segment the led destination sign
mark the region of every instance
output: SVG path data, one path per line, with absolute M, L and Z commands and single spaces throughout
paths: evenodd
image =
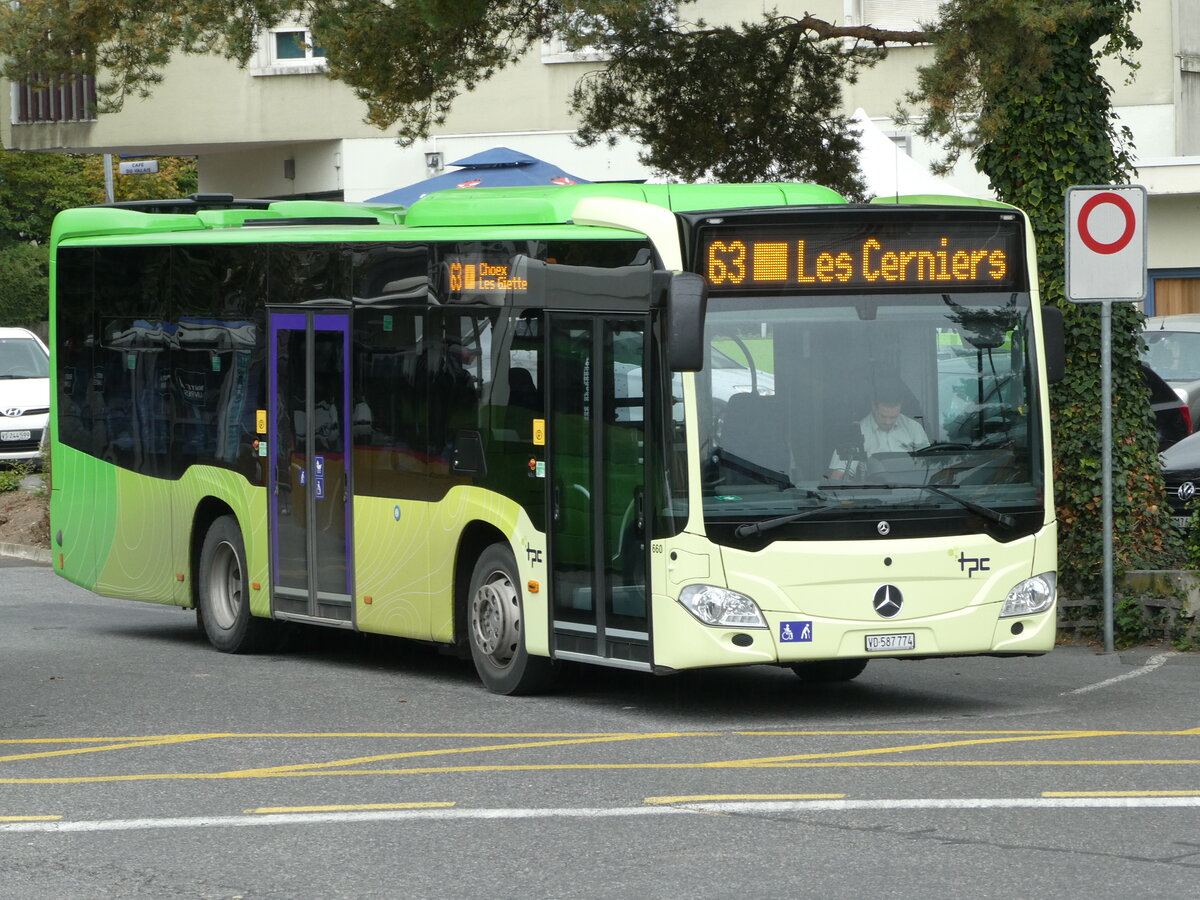
M 452 293 L 522 292 L 528 289 L 528 280 L 511 274 L 509 265 L 491 263 L 483 261 L 464 262 L 456 260 L 448 263 L 449 288 Z
M 1016 223 L 899 223 L 874 226 L 858 223 L 846 228 L 835 223 L 771 228 L 753 227 L 742 229 L 725 226 L 704 231 L 700 245 L 700 267 L 712 290 L 789 289 L 825 293 L 847 291 L 958 289 L 1022 289 L 1024 285 Z

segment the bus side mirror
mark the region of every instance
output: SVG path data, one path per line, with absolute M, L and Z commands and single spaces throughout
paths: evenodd
M 1055 385 L 1064 379 L 1066 367 L 1064 327 L 1062 310 L 1054 306 L 1042 306 L 1041 311 L 1043 340 L 1048 382 Z
M 667 354 L 670 371 L 675 372 L 695 372 L 703 369 L 704 355 L 704 324 L 707 300 L 707 285 L 702 276 L 694 273 L 674 273 L 671 278 L 667 301 Z

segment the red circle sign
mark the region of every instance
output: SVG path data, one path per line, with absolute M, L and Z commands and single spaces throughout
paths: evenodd
M 1076 220 L 1078 234 L 1087 248 L 1096 253 L 1108 255 L 1119 252 L 1129 244 L 1136 230 L 1136 217 L 1131 205 L 1124 197 L 1112 192 L 1105 192 L 1091 196 L 1082 206 Z M 1091 233 L 1088 227 L 1088 217 L 1101 204 L 1111 204 L 1117 207 L 1125 217 L 1125 231 L 1114 241 L 1106 243 L 1097 240 Z

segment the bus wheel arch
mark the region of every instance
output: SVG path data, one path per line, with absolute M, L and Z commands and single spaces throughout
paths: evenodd
M 524 600 L 516 560 L 507 539 L 492 542 L 470 554 L 460 554 L 460 560 L 470 563 L 470 572 L 465 591 L 461 592 L 456 607 L 462 611 L 460 634 L 465 639 L 477 672 L 487 690 L 502 694 L 525 694 L 541 692 L 550 687 L 556 674 L 551 659 L 528 655 L 524 637 Z
M 232 516 L 236 519 L 236 515 L 227 503 L 213 496 L 205 496 L 197 505 L 192 517 L 189 557 L 191 573 L 192 595 L 192 604 L 199 613 L 200 607 L 199 580 L 200 560 L 206 536 L 213 523 L 222 516 Z
M 235 515 L 226 507 L 223 513 L 218 509 L 224 505 L 219 503 L 210 509 L 219 510 L 217 515 L 201 517 L 198 509 L 193 541 L 199 541 L 199 551 L 195 558 L 196 606 L 199 620 L 211 644 L 220 651 L 234 653 L 259 651 L 267 648 L 273 635 L 272 624 L 269 620 L 253 616 L 250 611 L 247 561 L 242 531 Z

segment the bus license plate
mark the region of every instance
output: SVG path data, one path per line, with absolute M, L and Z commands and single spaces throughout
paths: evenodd
M 8 431 L 0 432 L 0 440 L 7 441 L 23 441 L 31 439 L 31 432 L 27 430 L 23 431 Z
M 907 650 L 915 650 L 915 633 L 898 633 L 894 634 L 887 634 L 865 635 L 865 649 L 869 652 L 881 652 Z

